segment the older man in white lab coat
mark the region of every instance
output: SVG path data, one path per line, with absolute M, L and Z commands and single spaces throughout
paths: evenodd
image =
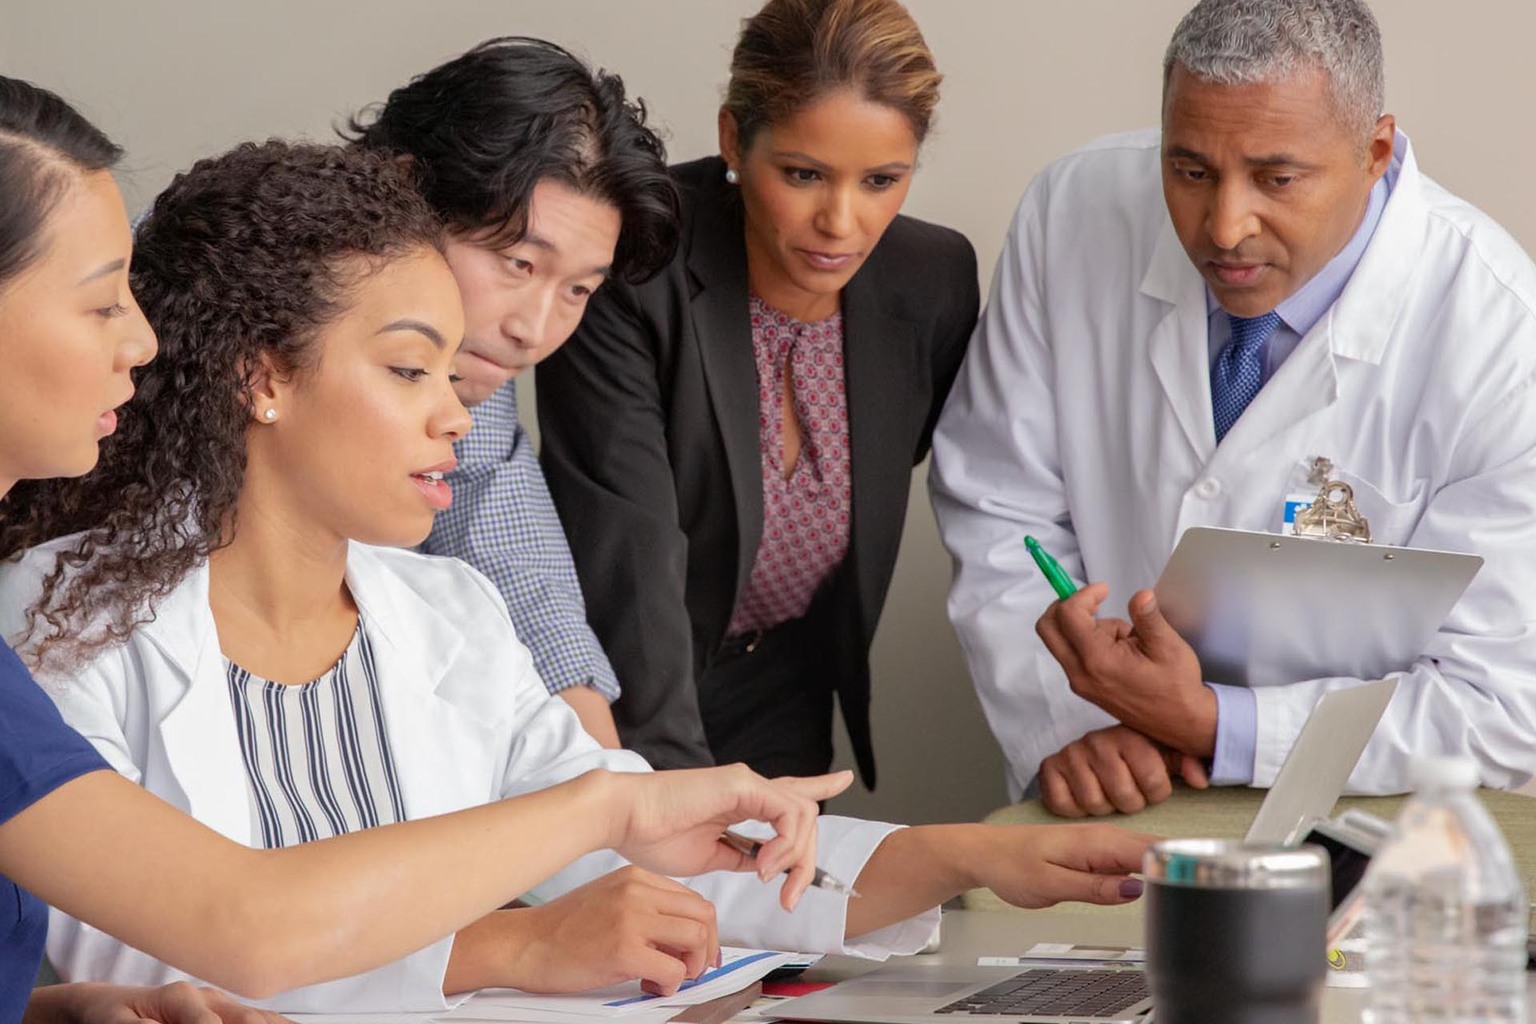
M 1205 684 L 1195 652 L 1165 625 L 1150 590 L 1182 532 L 1193 525 L 1279 531 L 1287 497 L 1304 488 L 1314 459 L 1329 458 L 1381 543 L 1480 553 L 1486 564 L 1424 653 L 1401 678 L 1394 699 L 1350 780 L 1357 792 L 1401 791 L 1414 754 L 1461 753 L 1477 758 L 1486 786 L 1517 786 L 1536 770 L 1536 267 L 1495 223 L 1421 174 L 1408 140 L 1383 113 L 1380 38 L 1361 0 L 1204 0 L 1181 22 L 1167 54 L 1162 131 L 1103 138 L 1049 166 L 1026 191 L 997 265 L 989 303 L 935 437 L 931 486 L 942 533 L 957 566 L 949 608 L 991 725 L 1008 759 L 1015 796 L 1037 784 L 1048 805 L 1064 814 L 1127 812 L 1168 796 L 1172 778 L 1269 786 L 1318 697 L 1361 681 L 1337 676 L 1248 691 Z M 1032 533 L 1075 577 L 1099 582 L 1058 604 L 1021 543 Z

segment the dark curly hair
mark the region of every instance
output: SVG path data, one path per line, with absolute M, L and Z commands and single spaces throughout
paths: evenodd
M 0 530 L 0 556 L 68 534 L 86 530 L 80 542 L 61 552 L 27 621 L 38 667 L 54 656 L 71 664 L 125 639 L 135 627 L 153 618 L 155 604 L 233 535 L 233 515 L 244 477 L 252 372 L 265 357 L 279 373 L 304 373 L 318 359 L 312 343 L 318 331 L 344 313 L 357 282 L 397 258 L 442 245 L 441 224 L 416 189 L 409 170 L 384 154 L 341 147 L 252 142 L 197 164 L 174 179 L 137 230 L 131 273 L 132 289 L 161 342 L 157 359 L 135 372 L 136 395 L 122 411 L 119 431 L 104 444 L 98 468 L 82 479 L 44 482 L 27 496 L 25 517 Z
M 667 170 L 664 143 L 646 124 L 643 100 L 628 101 L 620 76 L 592 69 L 562 47 L 534 37 L 493 38 L 393 91 L 385 103 L 350 119 L 341 134 L 356 144 L 411 156 L 424 194 L 440 216 L 456 228 L 488 232 L 492 245 L 511 245 L 524 235 L 533 190 L 542 180 L 554 181 L 620 210 L 622 224 L 614 258 L 614 275 L 635 284 L 654 276 L 673 257 L 679 238 L 680 198 Z

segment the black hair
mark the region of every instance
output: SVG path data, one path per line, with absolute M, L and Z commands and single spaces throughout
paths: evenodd
M 26 81 L 0 75 L 0 290 L 41 256 L 43 224 L 77 173 L 107 170 L 120 158 L 123 151 L 57 94 Z
M 622 225 L 615 253 L 614 274 L 636 284 L 656 274 L 671 258 L 678 243 L 680 199 L 667 170 L 664 143 L 645 123 L 645 103 L 627 100 L 619 76 L 591 68 L 559 45 L 529 37 L 502 37 L 485 42 L 393 91 L 385 103 L 351 118 L 340 133 L 354 143 L 410 157 L 415 166 L 421 190 L 438 215 L 456 229 L 485 232 L 490 245 L 514 244 L 525 233 L 532 192 L 541 181 L 554 181 L 620 210 Z

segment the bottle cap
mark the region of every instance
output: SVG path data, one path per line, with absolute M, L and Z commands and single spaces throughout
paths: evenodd
M 1415 791 L 1430 789 L 1475 789 L 1481 780 L 1477 762 L 1469 757 L 1458 755 L 1416 757 L 1410 765 L 1410 784 Z

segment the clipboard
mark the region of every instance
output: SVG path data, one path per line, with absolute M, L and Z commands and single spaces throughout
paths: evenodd
M 1482 556 L 1208 527 L 1192 527 L 1184 533 L 1154 589 L 1164 616 L 1197 652 L 1206 681 L 1257 688 L 1335 675 L 1373 680 L 1408 668 L 1416 661 L 1483 564 Z

